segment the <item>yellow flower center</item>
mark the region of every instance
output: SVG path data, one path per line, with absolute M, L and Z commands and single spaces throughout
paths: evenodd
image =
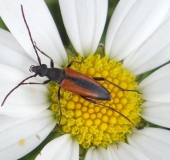
M 112 97 L 110 101 L 98 100 L 96 102 L 104 105 L 110 107 L 106 108 L 100 105 L 92 103 L 84 99 L 78 95 L 67 91 L 61 88 L 60 95 L 60 105 L 62 113 L 62 116 L 60 117 L 57 95 L 59 85 L 55 82 L 51 82 L 48 88 L 49 88 L 51 95 L 50 99 L 52 103 L 50 107 L 56 114 L 56 118 L 59 120 L 61 117 L 60 125 L 62 132 L 66 133 L 70 133 L 77 138 L 79 144 L 85 148 L 89 148 L 91 146 L 102 146 L 105 148 L 107 148 L 109 144 L 115 143 L 118 141 L 126 141 L 126 135 L 131 133 L 131 129 L 136 126 L 140 121 L 140 110 L 139 106 L 141 105 L 142 101 L 141 96 L 139 93 L 132 91 L 123 91 L 114 85 L 108 82 L 104 81 L 99 81 L 110 93 L 111 97 Z M 72 59 L 83 63 L 75 63 L 70 67 L 74 70 L 86 75 L 90 77 L 101 77 L 105 78 L 110 81 L 125 89 L 131 90 L 135 90 L 137 83 L 135 80 L 136 76 L 130 75 L 130 70 L 122 70 L 122 62 L 117 62 L 113 59 L 114 60 L 109 60 L 107 56 L 102 57 L 97 54 L 95 55 L 90 55 L 85 58 L 79 56 L 75 58 L 70 58 L 70 62 Z M 112 108 L 121 113 L 121 114 L 118 113 L 113 110 L 108 108 Z M 122 114 L 125 116 L 120 115 Z

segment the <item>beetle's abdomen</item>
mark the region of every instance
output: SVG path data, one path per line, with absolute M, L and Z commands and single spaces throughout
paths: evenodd
M 95 80 L 69 68 L 67 68 L 63 71 L 65 71 L 65 76 L 63 80 L 61 81 L 60 86 L 64 89 L 71 92 L 75 93 L 81 96 L 90 98 L 95 99 L 106 100 L 110 100 L 111 98 L 110 94 L 106 88 L 105 88 L 96 81 Z

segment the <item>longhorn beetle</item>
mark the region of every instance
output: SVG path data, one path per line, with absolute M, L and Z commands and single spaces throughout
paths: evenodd
M 59 109 L 60 111 L 60 118 L 62 114 L 60 106 L 60 90 L 61 88 L 79 95 L 81 97 L 90 102 L 112 110 L 118 113 L 134 125 L 134 123 L 129 119 L 121 113 L 113 108 L 112 108 L 101 103 L 96 102 L 96 100 L 111 100 L 111 96 L 108 90 L 96 81 L 105 81 L 109 83 L 110 83 L 118 88 L 123 91 L 130 91 L 139 93 L 138 91 L 134 90 L 128 90 L 123 88 L 112 82 L 111 82 L 104 78 L 100 77 L 95 77 L 91 78 L 74 70 L 70 68 L 73 63 L 80 63 L 82 62 L 72 61 L 70 62 L 65 69 L 55 68 L 54 67 L 54 63 L 51 57 L 50 57 L 38 48 L 33 40 L 31 33 L 24 14 L 23 6 L 21 4 L 21 10 L 24 21 L 25 24 L 32 44 L 35 52 L 36 53 L 39 64 L 38 66 L 31 65 L 29 71 L 34 73 L 34 75 L 28 77 L 23 80 L 6 95 L 1 105 L 2 107 L 11 93 L 16 89 L 22 85 L 29 84 L 42 84 L 44 85 L 50 82 L 50 81 L 54 81 L 58 83 L 59 85 L 58 93 L 57 93 Z M 41 83 L 30 82 L 28 83 L 23 83 L 27 80 L 37 76 L 44 77 L 44 76 L 48 78 L 49 79 Z M 37 50 L 42 54 L 50 59 L 50 69 L 49 67 L 48 69 L 46 64 L 41 64 L 41 60 L 38 54 Z

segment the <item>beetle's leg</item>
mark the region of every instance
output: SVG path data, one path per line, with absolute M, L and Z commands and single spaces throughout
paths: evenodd
M 59 123 L 60 126 L 61 116 L 62 118 L 62 113 L 60 105 L 60 91 L 61 87 L 59 87 L 58 90 L 57 94 L 58 102 L 58 106 L 60 114 Z M 22 85 L 25 84 L 37 84 L 44 85 L 50 82 L 52 80 L 47 80 L 42 83 L 31 82 L 27 83 L 22 83 Z
M 74 62 L 77 63 L 83 63 L 81 61 L 77 61 L 73 60 L 68 63 L 67 67 L 71 67 L 71 66 Z
M 87 97 L 85 97 L 81 96 L 81 97 L 91 103 L 99 105 L 103 107 L 114 111 L 115 112 L 116 112 L 126 119 L 132 124 L 134 125 L 134 123 L 128 118 L 126 116 L 115 109 L 105 105 L 101 103 L 99 103 L 94 100 Z
M 114 83 L 102 77 L 93 77 L 93 79 L 95 79 L 97 81 L 105 81 L 109 83 L 110 83 L 118 88 L 123 91 L 127 91 L 136 92 L 140 94 L 141 93 L 135 90 L 133 90 L 125 89 Z
M 98 103 L 94 100 L 87 97 L 81 96 L 81 97 L 91 103 L 96 104 Z
M 61 87 L 59 87 L 58 90 L 57 94 L 58 102 L 58 106 L 60 114 L 59 121 L 59 127 L 60 125 L 62 114 L 62 112 L 60 104 L 60 97 L 61 99 L 60 95 L 60 91 Z
M 59 117 L 59 121 L 56 125 L 53 130 L 55 131 L 58 130 L 58 129 L 60 126 L 61 119 L 62 115 L 62 113 L 60 105 L 60 91 L 61 87 L 59 87 L 57 92 L 58 104 L 59 112 L 60 116 Z
M 41 84 L 39 85 L 44 85 L 50 82 L 52 80 L 47 80 L 41 83 L 33 82 L 26 83 L 22 83 L 21 85 L 32 84 L 39 84 L 37 85 Z
M 71 66 L 74 62 L 77 63 L 83 63 L 81 61 L 77 61 L 73 60 L 68 63 L 67 67 L 71 67 Z M 101 47 L 103 51 L 104 54 L 104 45 L 105 44 L 101 43 L 97 46 L 100 47 Z
M 42 51 L 36 46 L 36 42 L 34 40 L 34 45 L 37 50 L 42 54 L 50 59 L 50 67 L 53 68 L 54 68 L 54 63 L 53 59 Z

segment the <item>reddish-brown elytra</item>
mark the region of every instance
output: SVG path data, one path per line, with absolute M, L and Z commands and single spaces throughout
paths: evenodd
M 77 94 L 86 100 L 92 103 L 100 105 L 103 107 L 110 109 L 120 114 L 121 115 L 134 125 L 134 123 L 121 113 L 113 108 L 110 107 L 100 103 L 96 102 L 96 100 L 111 100 L 111 96 L 108 90 L 96 81 L 106 81 L 114 85 L 123 91 L 131 91 L 138 92 L 134 90 L 126 90 L 102 77 L 95 77 L 91 78 L 72 69 L 69 67 L 74 63 L 80 63 L 82 62 L 72 61 L 70 62 L 65 69 L 55 68 L 54 67 L 54 63 L 52 59 L 37 47 L 34 41 L 33 41 L 31 33 L 27 23 L 26 20 L 23 9 L 23 7 L 21 4 L 21 9 L 24 21 L 29 34 L 29 36 L 38 59 L 39 65 L 37 66 L 31 65 L 29 71 L 35 73 L 35 74 L 26 78 L 23 80 L 7 94 L 2 103 L 1 106 L 3 106 L 6 100 L 11 93 L 20 86 L 22 85 L 29 84 L 44 84 L 42 85 L 49 83 L 50 81 L 54 81 L 58 83 L 59 84 L 58 95 L 57 93 L 58 97 L 59 109 L 60 107 L 60 89 L 62 88 L 66 90 Z M 27 80 L 37 76 L 44 77 L 44 76 L 48 78 L 48 80 L 47 80 L 42 83 L 28 82 L 30 83 L 23 83 Z M 44 55 L 50 59 L 50 68 L 48 68 L 46 64 L 41 64 L 41 60 L 38 54 L 37 50 Z M 60 108 L 60 113 L 62 116 L 61 110 Z

